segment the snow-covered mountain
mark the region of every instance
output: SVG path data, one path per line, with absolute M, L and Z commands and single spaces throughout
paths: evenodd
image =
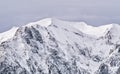
M 116 24 L 110 24 L 102 26 L 96 27 L 90 26 L 83 22 L 69 22 L 51 18 L 46 18 L 48 19 L 44 19 L 37 22 L 30 23 L 24 26 L 20 27 L 15 27 L 8 31 L 0 34 L 0 74 L 120 74 L 120 25 Z

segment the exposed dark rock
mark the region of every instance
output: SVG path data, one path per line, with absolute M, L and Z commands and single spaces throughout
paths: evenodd
M 44 43 L 43 42 L 42 36 L 38 30 L 33 27 L 32 26 L 32 30 L 34 34 L 34 36 L 37 42 L 38 40 L 40 43 Z
M 26 27 L 25 30 L 25 36 L 24 37 L 28 45 L 29 43 L 30 45 L 30 39 L 34 39 L 33 38 L 32 32 L 30 28 Z
M 106 64 L 101 64 L 98 71 L 97 70 L 97 74 L 109 74 L 108 67 Z
M 103 60 L 102 59 L 100 56 L 97 55 L 93 57 L 93 59 L 95 62 L 99 62 Z
M 116 73 L 116 74 L 120 74 L 120 67 L 119 67 Z

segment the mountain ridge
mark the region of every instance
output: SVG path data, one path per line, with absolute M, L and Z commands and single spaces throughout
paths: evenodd
M 52 22 L 51 19 L 43 19 L 42 22 L 40 21 L 23 26 L 16 29 L 10 30 L 12 31 L 7 33 L 12 33 L 12 37 L 0 43 L 0 74 L 119 74 L 120 64 L 119 65 L 120 57 L 120 33 L 119 35 L 120 28 L 117 24 L 113 26 L 113 24 L 106 26 L 108 27 L 104 29 L 108 29 L 104 36 L 96 37 L 90 35 L 80 31 L 79 28 L 82 26 L 89 26 L 83 22 L 82 21 L 81 26 L 77 26 L 81 23 L 79 23 L 62 21 L 57 19 Z M 15 34 L 13 34 L 13 30 L 15 30 Z M 76 27 L 72 25 L 77 25 Z M 47 20 L 47 25 L 46 23 Z M 87 29 L 82 29 L 85 30 Z
M 29 23 L 21 27 L 27 27 L 25 26 L 29 27 L 33 26 L 38 25 L 45 27 L 51 26 L 51 25 L 55 24 L 55 26 L 59 21 L 59 25 L 61 22 L 61 25 L 66 25 L 64 24 L 72 26 L 77 29 L 86 34 L 91 35 L 98 37 L 101 37 L 105 35 L 107 33 L 105 32 L 111 29 L 112 28 L 116 26 L 114 25 L 119 26 L 118 24 L 112 24 L 104 25 L 96 27 L 89 25 L 84 22 L 75 22 L 65 21 L 54 18 L 47 18 L 40 20 L 40 21 Z M 16 30 L 20 27 L 14 27 L 9 30 L 7 31 L 6 30 L 6 34 L 9 34 L 7 32 L 8 32 L 12 30 L 14 30 L 12 32 L 14 33 L 16 31 L 18 31 Z M 2 33 L 0 33 L 0 41 L 3 41 L 7 40 L 7 38 L 5 40 L 4 39 L 4 37 L 2 37 L 5 33 L 5 32 Z M 8 39 L 11 38 L 14 34 L 12 34 L 11 32 L 11 37 L 8 38 Z M 56 21 L 57 23 L 55 23 Z M 101 31 L 103 32 L 100 32 Z

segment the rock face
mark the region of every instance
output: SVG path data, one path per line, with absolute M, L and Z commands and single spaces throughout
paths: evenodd
M 93 27 L 88 25 L 84 23 L 67 22 L 55 19 L 51 19 L 49 18 L 50 19 L 45 19 L 41 21 L 33 23 L 31 23 L 22 27 L 20 27 L 15 30 L 15 34 L 10 37 L 4 41 L 0 41 L 0 74 L 120 74 L 120 36 L 119 31 L 120 33 L 120 26 L 116 24 L 108 25 L 106 27 L 100 26 L 102 27 Z M 88 29 L 93 30 L 92 33 L 88 33 Z M 94 35 L 95 29 L 98 33 L 98 36 L 96 32 Z M 87 31 L 84 31 L 86 27 Z M 97 30 L 101 30 L 101 33 L 100 31 L 98 32 Z M 4 36 L 0 38 L 5 38 Z

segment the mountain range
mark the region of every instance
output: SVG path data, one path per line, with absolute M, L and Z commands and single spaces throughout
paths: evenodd
M 0 74 L 120 74 L 120 25 L 118 24 L 112 24 L 104 25 L 96 27 L 89 25 L 83 22 L 73 22 L 65 21 L 53 18 L 47 18 L 39 21 L 30 23 L 26 25 L 19 27 L 14 27 L 8 31 L 1 33 L 0 34 Z

